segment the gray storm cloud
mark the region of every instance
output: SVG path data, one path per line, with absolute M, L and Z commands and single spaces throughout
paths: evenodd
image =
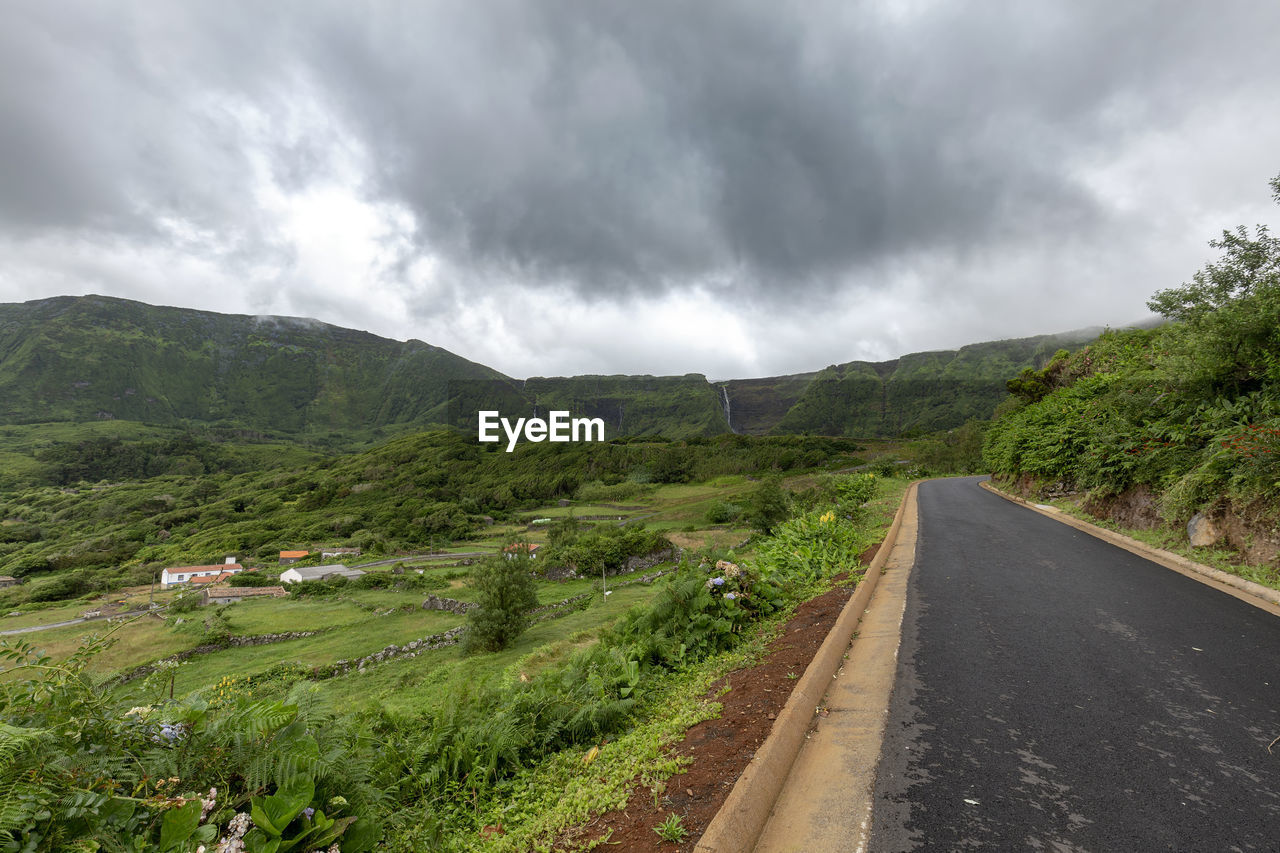
M 580 3 L 562 0 L 402 3 L 132 3 L 66 8 L 32 1 L 5 4 L 0 35 L 0 235 L 13 246 L 34 238 L 178 248 L 272 293 L 298 252 L 263 199 L 262 183 L 300 192 L 344 173 L 362 198 L 411 213 L 410 240 L 380 274 L 395 276 L 427 256 L 447 271 L 432 295 L 396 281 L 410 311 L 438 311 L 442 286 L 465 305 L 468 292 L 518 285 L 594 300 L 645 299 L 692 288 L 786 311 L 798 295 L 893 288 L 888 270 L 959 270 L 921 285 L 925 294 L 968 281 L 978 302 L 984 289 L 1008 293 L 1009 281 L 984 281 L 981 268 L 1008 253 L 1020 272 L 1037 253 L 1090 245 L 1135 224 L 1101 175 L 1138 142 L 1178 137 L 1232 97 L 1257 106 L 1253 132 L 1275 137 L 1280 74 L 1272 41 L 1280 26 L 1280 5 L 1242 2 L 868 3 L 725 0 Z M 1259 187 L 1280 165 L 1260 162 L 1248 188 Z M 1134 239 L 1135 267 L 1159 247 Z M 1136 277 L 1123 263 L 1111 276 Z M 1122 254 L 1110 243 L 1097 256 Z
M 1236 63 L 1262 71 L 1266 36 L 1251 19 L 1258 7 L 1228 6 L 1212 15 L 1199 4 L 994 4 L 923 8 L 918 16 L 892 20 L 893 5 L 733 3 L 444 3 L 416 17 L 347 15 L 320 32 L 316 55 L 343 59 L 314 66 L 376 154 L 380 192 L 406 200 L 420 217 L 425 241 L 465 266 L 489 267 L 529 281 L 569 281 L 588 291 L 643 291 L 731 271 L 735 288 L 784 288 L 835 280 L 842 271 L 906 253 L 988 244 L 1105 226 L 1106 214 L 1069 168 L 1139 127 L 1176 126 L 1197 88 L 1215 83 L 1224 47 L 1232 44 Z

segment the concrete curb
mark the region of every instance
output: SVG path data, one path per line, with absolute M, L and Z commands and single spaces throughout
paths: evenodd
M 737 781 L 726 800 L 697 843 L 695 850 L 701 853 L 738 853 L 753 849 L 767 821 L 805 739 L 805 734 L 823 697 L 829 689 L 895 543 L 906 507 L 914 498 L 918 483 L 912 483 L 907 489 L 885 538 L 852 598 L 847 603 L 827 637 L 807 668 L 774 723 L 768 736 Z
M 989 492 L 1086 533 L 1228 594 L 1280 617 L 1280 591 L 1256 583 L 1191 560 L 1180 555 L 1148 545 L 1123 534 L 1091 524 L 1051 506 L 1034 503 L 1003 491 L 983 480 L 980 485 Z

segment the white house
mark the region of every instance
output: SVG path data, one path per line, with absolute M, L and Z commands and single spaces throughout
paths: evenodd
M 233 575 L 244 570 L 240 564 L 234 562 L 223 564 L 167 568 L 162 570 L 160 578 L 162 590 L 174 586 L 188 583 L 195 578 L 210 578 L 222 575 Z
M 364 575 L 364 571 L 347 567 L 341 564 L 306 567 L 292 567 L 281 573 L 280 578 L 281 583 L 293 583 L 308 580 L 322 580 L 340 576 L 352 579 Z

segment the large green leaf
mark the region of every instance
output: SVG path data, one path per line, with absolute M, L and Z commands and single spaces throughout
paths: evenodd
M 161 850 L 166 851 L 173 850 L 191 837 L 199 825 L 201 814 L 201 804 L 199 800 L 195 799 L 178 808 L 166 812 L 161 824 L 161 832 L 159 845 Z
M 307 807 L 314 795 L 314 783 L 310 779 L 303 777 L 297 777 L 281 788 L 273 795 L 263 798 L 253 798 L 250 814 L 255 824 L 269 835 L 279 837 L 297 815 Z

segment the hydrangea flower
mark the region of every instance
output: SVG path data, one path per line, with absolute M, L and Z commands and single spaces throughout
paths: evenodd
M 736 600 L 737 597 L 735 593 L 731 592 L 727 592 L 729 593 L 725 593 L 724 598 L 731 600 Z
M 725 560 L 721 560 L 716 562 L 716 568 L 722 572 L 725 577 L 732 578 L 740 576 L 742 572 L 741 568 L 735 563 Z
M 181 724 L 162 723 L 157 734 L 153 739 L 156 743 L 172 743 L 178 740 L 182 735 L 183 729 Z
M 725 583 L 725 579 L 722 577 L 716 577 L 711 580 L 713 585 L 717 586 L 721 586 Z
M 201 819 L 203 821 L 216 806 L 217 794 L 217 787 L 211 787 L 206 797 L 201 799 L 202 806 Z

